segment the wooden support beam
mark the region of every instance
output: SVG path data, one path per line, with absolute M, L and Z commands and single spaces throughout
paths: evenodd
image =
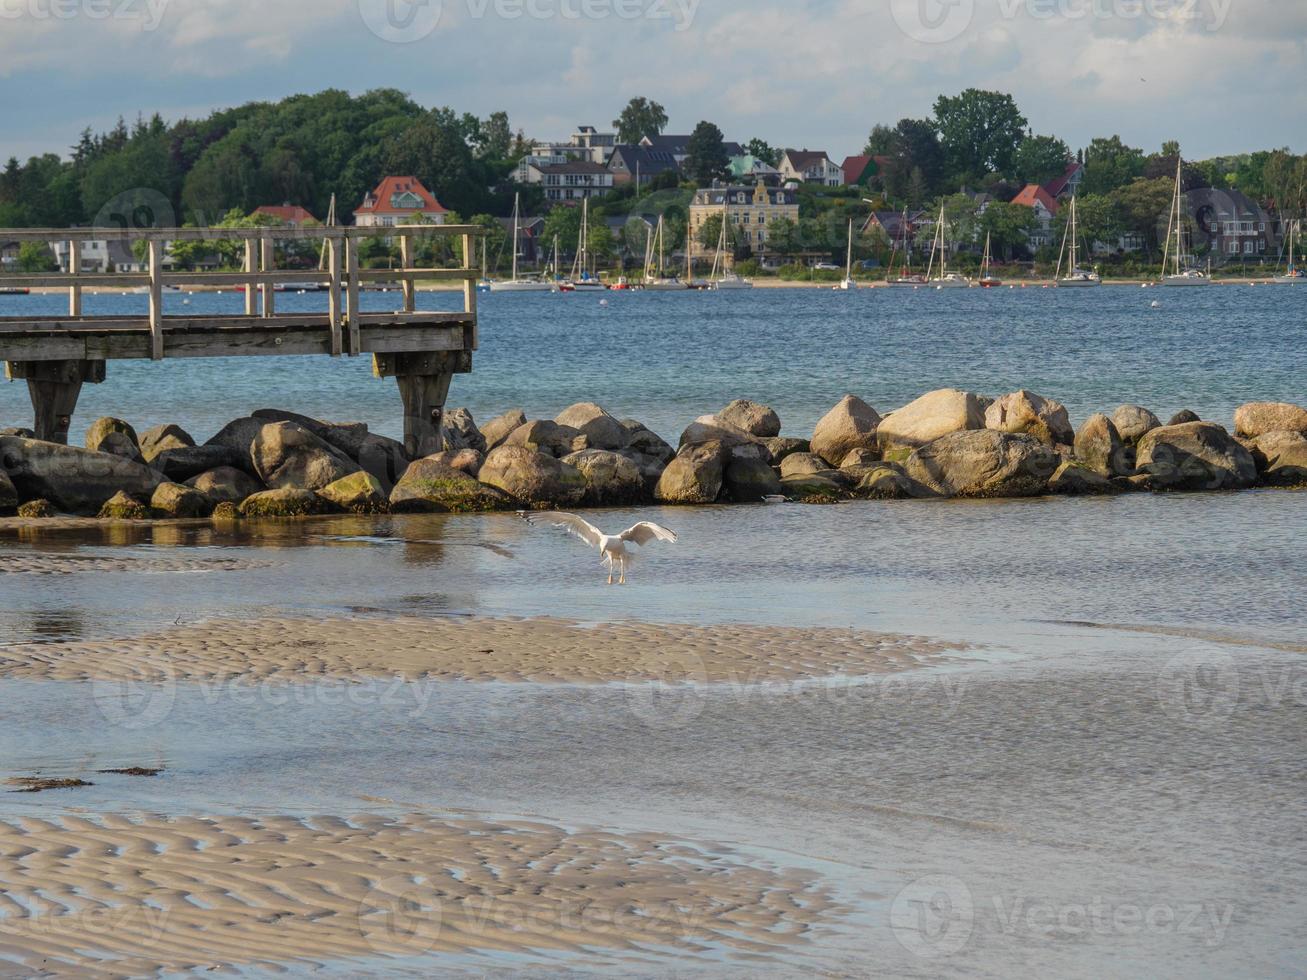
M 6 376 L 12 380 L 23 379 L 27 382 L 34 413 L 34 429 L 37 439 L 67 445 L 71 422 L 83 383 L 103 383 L 105 376 L 105 363 L 101 361 L 66 360 L 62 361 L 8 362 L 6 366 Z
M 360 315 L 358 261 L 358 243 L 353 239 L 346 239 L 346 310 L 348 333 L 347 351 L 350 356 L 357 356 L 360 352 Z
M 374 373 L 380 377 L 395 376 L 404 406 L 404 436 L 405 450 L 410 459 L 422 458 L 442 451 L 444 447 L 442 430 L 443 412 L 453 375 L 470 369 L 470 351 L 451 352 L 410 352 L 374 355 Z
M 82 315 L 82 287 L 76 278 L 69 288 L 69 315 L 75 317 Z M 69 253 L 69 273 L 76 277 L 80 272 L 80 243 L 76 241 L 68 241 Z
M 244 272 L 251 274 L 256 273 L 258 268 L 257 243 L 256 239 L 245 239 Z M 255 316 L 257 312 L 257 298 L 255 280 L 250 279 L 245 281 L 245 293 L 244 297 L 245 315 L 249 317 Z
M 331 239 L 327 243 L 328 269 L 330 279 L 329 308 L 330 334 L 330 352 L 333 357 L 341 356 L 343 348 L 343 341 L 342 337 L 343 321 L 341 303 L 341 284 L 342 267 L 341 242 Z
M 260 271 L 267 273 L 275 270 L 275 244 L 272 238 L 266 236 L 261 239 L 260 248 L 261 259 L 260 264 Z M 272 281 L 264 279 L 261 286 L 262 294 L 262 317 L 269 318 L 275 316 L 275 286 Z
M 477 298 L 476 283 L 475 279 L 466 279 L 463 286 L 464 300 L 464 311 L 473 319 L 468 331 L 467 346 L 472 350 L 478 349 L 479 339 L 476 322 Z M 463 247 L 463 262 L 465 270 L 470 270 L 473 262 L 472 251 L 476 240 L 474 236 L 465 234 L 462 239 Z
M 162 260 L 163 242 L 151 238 L 148 244 L 148 255 L 150 280 L 149 291 L 149 322 L 151 337 L 150 356 L 152 360 L 162 360 L 164 347 L 163 326 Z
M 414 255 L 413 242 L 410 234 L 402 233 L 400 237 L 401 266 L 405 271 L 414 267 Z M 404 311 L 412 313 L 415 309 L 415 285 L 412 276 L 405 275 L 401 283 Z

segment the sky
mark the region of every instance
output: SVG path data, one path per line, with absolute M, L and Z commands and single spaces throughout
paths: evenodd
M 532 139 L 566 139 L 580 123 L 606 129 L 629 98 L 644 95 L 665 105 L 673 132 L 689 132 L 701 118 L 716 122 L 730 139 L 762 138 L 773 145 L 825 150 L 837 160 L 860 151 L 873 124 L 929 115 L 936 96 L 975 87 L 1012 92 L 1036 133 L 1058 135 L 1073 148 L 1112 133 L 1148 151 L 1176 138 L 1189 159 L 1284 146 L 1307 153 L 1307 0 L 0 0 L 0 159 L 51 151 L 66 154 L 80 131 L 159 111 L 169 121 L 251 101 L 327 89 L 399 88 L 426 106 L 444 105 L 481 116 L 502 109 Z

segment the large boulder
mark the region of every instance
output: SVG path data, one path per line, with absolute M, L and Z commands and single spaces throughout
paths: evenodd
M 784 458 L 779 465 L 781 478 L 805 475 L 827 471 L 834 468 L 824 458 L 814 453 L 794 453 Z
M 986 400 L 974 393 L 953 389 L 941 389 L 926 394 L 885 417 L 878 428 L 878 443 L 883 452 L 894 450 L 915 450 L 951 433 L 985 428 Z
M 361 470 L 342 478 L 317 491 L 318 494 L 338 509 L 355 514 L 371 514 L 384 513 L 389 509 L 387 495 L 380 482 L 371 474 Z
M 98 418 L 88 429 L 85 438 L 85 448 L 92 452 L 107 453 L 138 461 L 143 461 L 137 434 L 133 427 L 124 420 L 111 417 Z
M 821 456 L 830 466 L 838 467 L 846 456 L 855 449 L 877 449 L 877 431 L 882 422 L 880 415 L 870 406 L 852 394 L 846 396 L 817 423 L 810 444 L 811 452 Z
M 434 454 L 427 458 L 465 473 L 475 478 L 484 463 L 485 454 L 473 449 L 462 449 L 460 450 L 447 450 Z
M 391 438 L 369 433 L 360 443 L 358 453 L 354 458 L 362 469 L 376 478 L 386 493 L 392 488 L 404 474 L 409 462 L 403 443 Z
M 758 502 L 769 496 L 783 494 L 782 486 L 773 469 L 767 461 L 759 457 L 731 455 L 724 469 L 723 480 L 726 496 L 731 500 L 737 502 Z
M 1120 438 L 1126 446 L 1135 447 L 1148 432 L 1159 427 L 1161 423 L 1157 416 L 1143 407 L 1135 405 L 1122 405 L 1113 413 L 1112 421 L 1118 432 Z
M 195 446 L 195 442 L 188 432 L 175 424 L 163 424 L 151 428 L 140 434 L 139 444 L 142 457 L 148 464 L 163 452 L 175 449 L 183 449 Z
M 147 466 L 120 456 L 19 437 L 0 437 L 0 471 L 7 473 L 21 500 L 46 499 L 64 511 L 81 514 L 96 514 L 105 503 L 120 490 L 135 497 L 148 498 L 163 479 L 161 474 Z
M 268 421 L 263 419 L 251 417 L 243 417 L 231 421 L 204 444 L 226 446 L 241 454 L 244 461 L 241 467 L 254 475 L 253 465 L 250 453 L 253 442 Z
M 262 427 L 250 447 L 250 455 L 256 474 L 271 489 L 300 489 L 316 491 L 361 469 L 357 463 L 303 426 L 294 422 L 273 422 Z
M 215 505 L 223 502 L 236 504 L 265 489 L 262 484 L 243 470 L 232 467 L 219 467 L 186 481 L 187 486 L 205 495 Z
M 1060 403 L 1023 389 L 1000 397 L 989 406 L 985 413 L 985 423 L 987 428 L 1010 433 L 1023 433 L 1031 435 L 1049 445 L 1071 445 L 1075 436 L 1066 408 Z
M 479 475 L 480 481 L 503 491 L 511 497 L 527 505 L 546 504 L 556 506 L 576 505 L 584 496 L 587 489 L 585 478 L 576 468 L 550 455 L 519 445 L 504 445 L 489 453 Z
M 1105 414 L 1097 413 L 1085 421 L 1074 440 L 1074 455 L 1083 466 L 1107 478 L 1129 474 L 1133 468 L 1115 424 Z
M 582 502 L 589 506 L 603 506 L 627 504 L 641 501 L 645 495 L 645 481 L 640 468 L 633 460 L 624 455 L 608 450 L 590 449 L 564 456 L 563 462 L 576 468 L 585 479 L 586 489 Z
M 669 456 L 651 456 L 629 448 L 621 451 L 620 455 L 631 461 L 637 468 L 641 475 L 643 487 L 643 497 L 647 499 L 653 496 L 656 486 L 671 458 L 675 456 L 674 452 Z
M 725 450 L 740 446 L 751 445 L 764 447 L 763 440 L 742 429 L 721 421 L 716 416 L 706 415 L 698 418 L 683 431 L 678 444 L 681 450 L 690 445 L 711 442 L 719 442 Z
M 562 426 L 577 430 L 586 437 L 588 447 L 592 449 L 616 451 L 627 447 L 628 433 L 619 420 L 595 403 L 585 402 L 572 405 L 557 416 L 554 421 Z
M 1055 494 L 1072 495 L 1101 495 L 1115 493 L 1118 489 L 1109 477 L 1076 461 L 1067 460 L 1062 463 L 1055 472 L 1049 482 L 1049 491 Z
M 1252 455 L 1262 476 L 1262 482 L 1269 486 L 1292 487 L 1307 486 L 1307 434 L 1291 431 L 1278 431 L 1267 433 L 1257 438 Z
M 457 408 L 443 412 L 442 420 L 443 449 L 450 450 L 472 449 L 484 453 L 487 447 L 486 438 L 477 427 L 470 411 L 465 408 Z
M 1298 432 L 1307 435 L 1307 409 L 1290 403 L 1257 402 L 1241 405 L 1234 413 L 1235 433 L 1241 437 L 1255 439 L 1268 433 L 1285 431 Z
M 7 516 L 13 514 L 19 503 L 17 491 L 12 481 L 4 471 L 0 469 L 0 516 Z
M 511 498 L 501 490 L 481 483 L 463 471 L 450 466 L 439 458 L 442 454 L 413 461 L 390 495 L 390 508 L 395 513 L 469 513 L 510 509 L 514 504 Z
M 904 465 L 905 475 L 940 495 L 951 497 L 1025 497 L 1043 494 L 1060 462 L 1058 454 L 1036 438 L 1023 434 L 1011 434 L 989 429 L 952 432 L 913 452 Z
M 588 446 L 584 443 L 580 431 L 569 426 L 561 425 L 551 420 L 532 420 L 514 430 L 503 445 L 518 447 L 560 458 Z
M 1193 422 L 1201 421 L 1201 417 L 1196 413 L 1191 410 L 1184 409 L 1174 415 L 1167 423 L 1168 426 L 1173 426 Z
M 285 518 L 309 516 L 330 513 L 334 507 L 326 500 L 313 491 L 294 488 L 283 488 L 265 491 L 255 494 L 248 498 L 240 505 L 239 512 L 242 516 L 249 518 Z
M 370 436 L 367 425 L 363 423 L 331 423 L 281 409 L 260 409 L 252 413 L 253 418 L 262 420 L 266 423 L 275 422 L 291 422 L 303 427 L 349 458 L 357 460 L 364 441 Z
M 853 493 L 858 497 L 874 500 L 899 500 L 935 496 L 929 489 L 908 478 L 896 464 L 882 462 L 868 467 L 862 472 Z
M 99 519 L 106 520 L 147 520 L 150 516 L 149 509 L 139 500 L 125 492 L 119 491 L 103 504 L 98 514 Z
M 168 518 L 190 519 L 204 517 L 211 513 L 216 504 L 206 495 L 193 488 L 175 483 L 161 483 L 150 499 L 150 510 L 157 516 Z
M 519 409 L 513 409 L 491 420 L 480 427 L 481 433 L 486 442 L 486 453 L 505 443 L 511 433 L 521 426 L 526 424 L 527 419 L 523 411 Z
M 620 421 L 626 435 L 626 450 L 657 459 L 664 467 L 676 454 L 676 450 L 668 443 L 641 423 L 631 419 Z
M 248 461 L 230 447 L 222 445 L 207 445 L 171 448 L 157 453 L 150 462 L 151 466 L 165 475 L 169 480 L 182 483 L 210 470 L 222 467 L 236 467 L 244 464 L 248 465 Z
M 780 465 L 787 456 L 797 453 L 807 453 L 811 451 L 810 441 L 801 439 L 784 437 L 772 437 L 763 440 L 773 465 Z
M 1194 422 L 1176 426 L 1160 427 L 1150 430 L 1142 439 L 1137 448 L 1137 469 L 1148 474 L 1151 488 L 1158 490 L 1224 490 L 1251 487 L 1257 480 L 1257 469 L 1251 453 L 1241 445 L 1221 426 L 1208 422 Z
M 736 399 L 715 415 L 720 422 L 758 437 L 766 438 L 779 437 L 781 430 L 781 422 L 776 412 L 769 407 L 746 399 Z
M 655 498 L 660 501 L 677 504 L 708 504 L 716 501 L 722 489 L 728 449 L 719 441 L 709 441 L 689 445 L 683 448 L 664 470 L 654 491 Z
M 809 473 L 782 477 L 780 481 L 782 494 L 792 500 L 812 500 L 843 499 L 850 496 L 851 486 L 846 474 L 841 474 L 840 471 L 832 469 L 817 473 Z

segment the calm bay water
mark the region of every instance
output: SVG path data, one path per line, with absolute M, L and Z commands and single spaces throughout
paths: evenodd
M 479 420 L 518 406 L 534 417 L 551 417 L 576 400 L 596 400 L 621 417 L 636 417 L 672 440 L 689 421 L 740 396 L 766 401 L 779 411 L 787 433 L 802 436 L 845 392 L 854 392 L 884 413 L 935 387 L 956 386 L 994 395 L 1025 387 L 1066 403 L 1075 421 L 1125 402 L 1142 403 L 1164 418 L 1185 407 L 1228 425 L 1234 407 L 1251 399 L 1307 401 L 1307 291 L 1283 287 L 1227 286 L 1193 291 L 1110 287 L 1086 291 L 1023 289 L 951 291 L 867 290 L 845 295 L 826 290 L 770 289 L 724 293 L 608 293 L 605 307 L 595 295 L 497 294 L 480 297 L 482 347 L 472 375 L 455 378 L 449 404 L 468 406 Z M 74 438 L 98 415 L 117 414 L 140 428 L 173 421 L 205 439 L 229 419 L 260 407 L 278 407 L 337 421 L 360 420 L 382 434 L 398 435 L 401 417 L 395 384 L 372 378 L 369 359 L 295 357 L 111 363 L 106 384 L 84 389 L 74 427 Z M 244 299 L 233 293 L 167 296 L 168 313 L 238 312 Z M 0 385 L 0 424 L 28 423 L 31 413 L 24 385 Z M 64 296 L 0 297 L 0 313 L 64 311 Z M 87 296 L 88 313 L 143 312 L 145 296 Z M 277 297 L 280 310 L 324 309 L 325 296 L 288 294 Z M 450 309 L 461 301 L 453 292 L 419 294 L 421 308 Z M 393 294 L 364 294 L 366 309 L 393 308 Z

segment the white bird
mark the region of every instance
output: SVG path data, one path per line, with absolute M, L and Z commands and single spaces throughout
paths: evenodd
M 612 586 L 615 567 L 620 570 L 619 585 L 625 585 L 627 564 L 634 555 L 628 550 L 628 545 L 642 546 L 654 541 L 675 542 L 679 539 L 674 532 L 654 522 L 641 522 L 617 535 L 607 535 L 579 516 L 562 512 L 519 512 L 519 516 L 532 524 L 543 522 L 565 530 L 590 545 L 599 549 L 603 563 L 608 569 L 608 584 Z

